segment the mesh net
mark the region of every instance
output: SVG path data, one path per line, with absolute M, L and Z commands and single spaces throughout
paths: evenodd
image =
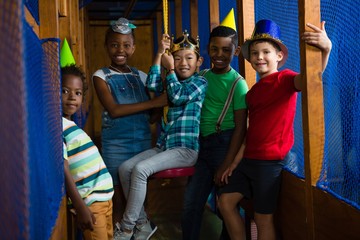
M 360 208 L 360 131 L 360 113 L 359 108 L 360 104 L 359 91 L 360 69 L 356 66 L 351 54 L 359 51 L 358 45 L 360 22 L 355 20 L 357 15 L 360 11 L 360 5 L 350 0 L 341 1 L 335 0 L 321 0 L 321 19 L 326 21 L 326 30 L 333 44 L 333 48 L 327 68 L 323 75 L 325 127 L 325 141 L 322 171 L 317 187 L 326 191 L 343 200 L 358 209 Z M 284 67 L 299 71 L 298 11 L 297 1 L 268 0 L 255 0 L 255 21 L 266 18 L 271 19 L 278 23 L 282 32 L 282 39 L 289 49 L 289 58 Z M 304 178 L 303 138 L 301 116 L 301 94 L 299 94 L 296 117 L 294 125 L 295 131 L 295 144 L 287 158 L 288 162 L 286 168 L 300 178 Z M 285 10 L 287 14 L 279 14 Z
M 1 156 L 1 163 L 5 165 L 0 171 L 0 181 L 6 184 L 2 185 L 0 199 L 3 204 L 0 216 L 0 239 L 49 239 L 51 232 L 56 220 L 62 196 L 64 195 L 63 186 L 62 133 L 60 106 L 59 61 L 59 44 L 57 39 L 40 41 L 24 18 L 22 1 L 0 1 L 1 14 L 0 31 L 7 37 L 2 38 L 0 67 L 3 75 L 0 81 L 2 121 L 4 127 L 0 128 Z
M 24 72 L 23 68 L 25 63 L 22 60 L 22 46 L 19 44 L 22 39 L 20 1 L 0 1 L 0 31 L 3 35 L 0 47 L 0 70 L 2 73 L 0 80 L 0 107 L 2 114 L 0 132 L 0 164 L 1 162 L 0 175 L 1 186 L 0 201 L 2 204 L 0 218 L 0 239 L 28 239 L 28 234 L 27 223 L 29 214 L 28 209 L 29 203 L 27 200 L 28 189 L 27 148 L 27 132 L 25 99 Z
M 318 187 L 325 190 L 360 210 L 360 110 L 360 70 L 357 66 L 353 58 L 353 54 L 359 51 L 360 22 L 356 20 L 360 11 L 360 5 L 353 1 L 328 1 L 321 1 L 322 5 L 322 19 L 327 21 L 326 29 L 333 42 L 333 48 L 331 58 L 328 67 L 324 74 L 324 84 L 325 128 L 325 153 L 321 177 L 318 183 Z
M 37 0 L 26 0 L 24 1 L 25 5 L 37 23 L 39 24 L 39 1 Z
M 60 84 L 59 59 L 58 55 L 59 49 L 59 42 L 55 39 L 50 39 L 39 41 L 29 25 L 25 24 L 25 60 L 26 72 L 25 76 L 26 96 L 26 100 L 28 145 L 29 195 L 30 206 L 29 225 L 31 239 L 48 239 L 57 218 L 60 203 L 61 199 L 64 194 L 63 187 L 62 132 L 60 105 Z
M 31 155 L 34 162 L 30 165 L 31 175 L 30 173 L 31 183 L 31 192 L 35 192 L 34 196 L 30 195 L 30 200 L 40 203 L 32 213 L 32 218 L 30 222 L 31 228 L 36 231 L 30 236 L 44 236 L 49 237 L 53 226 L 57 218 L 61 197 L 65 194 L 62 186 L 63 182 L 62 140 L 62 129 L 60 105 L 60 84 L 59 59 L 58 55 L 59 49 L 59 43 L 58 39 L 46 39 L 39 42 L 41 43 L 39 51 L 42 55 L 40 65 L 36 66 L 30 66 L 32 71 L 27 71 L 27 76 L 33 76 L 35 70 L 41 73 L 39 85 L 41 86 L 41 90 L 35 90 L 36 86 L 33 84 L 34 78 L 29 77 L 28 92 L 42 91 L 41 98 L 42 103 L 41 106 L 29 106 L 29 109 L 37 109 L 41 115 L 34 117 L 35 121 L 42 123 L 42 126 L 38 126 L 31 139 L 32 143 L 36 138 L 38 143 L 34 147 L 41 150 L 38 152 L 34 152 L 35 156 Z M 37 219 L 42 216 L 48 217 L 44 223 L 43 229 L 39 229 Z M 40 192 L 40 196 L 45 197 L 47 204 L 44 206 L 39 200 L 39 196 L 36 194 Z M 50 161 L 42 161 L 47 158 Z M 41 122 L 39 118 L 43 119 Z

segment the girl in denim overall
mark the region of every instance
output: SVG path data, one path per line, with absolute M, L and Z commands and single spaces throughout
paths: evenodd
M 167 97 L 164 95 L 150 99 L 145 87 L 146 75 L 145 73 L 127 65 L 127 60 L 131 57 L 135 50 L 133 30 L 136 27 L 124 18 L 120 18 L 110 26 L 106 33 L 105 40 L 105 46 L 111 61 L 110 66 L 97 70 L 93 75 L 94 86 L 98 97 L 104 109 L 102 116 L 102 132 L 101 136 L 102 142 L 102 156 L 107 167 L 113 179 L 115 193 L 113 199 L 114 206 L 113 215 L 113 220 L 116 224 L 121 218 L 125 202 L 122 191 L 120 187 L 118 173 L 118 167 L 125 161 L 137 154 L 147 149 L 151 148 L 150 115 L 150 110 L 154 108 L 160 108 L 167 104 Z

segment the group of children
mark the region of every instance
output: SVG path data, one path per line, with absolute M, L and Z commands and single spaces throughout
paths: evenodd
M 239 201 L 244 197 L 254 199 L 255 222 L 258 229 L 258 239 L 276 239 L 273 219 L 280 187 L 280 177 L 284 158 L 292 146 L 294 139 L 292 127 L 295 112 L 296 96 L 302 85 L 301 75 L 287 69 L 279 71 L 286 61 L 288 50 L 280 39 L 280 29 L 272 20 L 257 21 L 253 35 L 239 48 L 236 27 L 221 25 L 211 30 L 208 47 L 212 68 L 197 72 L 203 60 L 200 55 L 199 40 L 191 37 L 187 32 L 173 42 L 166 33 L 160 41 L 158 50 L 148 75 L 126 64 L 135 50 L 134 25 L 124 18 L 120 18 L 106 31 L 105 44 L 111 62 L 110 66 L 97 70 L 93 76 L 93 83 L 98 97 L 104 109 L 102 117 L 102 155 L 86 134 L 70 118 L 80 107 L 86 91 L 86 81 L 80 69 L 73 65 L 62 68 L 62 95 L 66 189 L 76 213 L 78 224 L 86 239 L 149 239 L 157 228 L 147 217 L 144 207 L 148 178 L 154 173 L 167 169 L 195 165 L 195 174 L 190 177 L 185 191 L 182 224 L 183 240 L 199 239 L 202 216 L 207 199 L 214 185 L 218 196 L 218 208 L 224 222 L 223 239 L 245 239 L 245 232 L 238 208 Z M 322 62 L 325 69 L 331 49 L 331 42 L 327 36 L 323 22 L 320 28 L 308 23 L 312 31 L 303 33 L 302 40 L 322 50 Z M 245 80 L 229 64 L 240 52 L 257 72 L 260 79 L 249 91 Z M 160 121 L 163 106 L 169 107 L 166 119 L 162 118 L 162 127 L 155 147 L 151 147 L 150 123 Z M 165 69 L 166 73 L 163 77 L 161 69 Z M 125 199 L 120 201 L 122 192 Z

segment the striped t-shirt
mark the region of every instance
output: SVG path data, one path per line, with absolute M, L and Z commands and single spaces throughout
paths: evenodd
M 114 192 L 112 179 L 98 150 L 89 136 L 72 121 L 62 117 L 63 121 L 63 135 L 65 146 L 64 153 L 64 157 L 69 163 L 70 171 L 78 190 L 86 205 L 90 205 L 96 201 L 106 201 L 111 200 Z

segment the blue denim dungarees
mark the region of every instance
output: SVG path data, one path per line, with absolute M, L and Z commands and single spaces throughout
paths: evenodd
M 149 117 L 148 111 L 145 111 L 117 118 L 111 118 L 106 110 L 102 115 L 102 155 L 105 163 L 109 171 L 113 178 L 114 185 L 119 185 L 118 171 L 118 167 L 125 161 L 137 154 L 143 151 L 151 148 L 151 137 L 150 126 L 148 121 Z M 111 90 L 111 92 L 116 102 L 122 104 L 129 104 L 147 101 L 149 98 L 146 93 L 144 85 L 140 78 L 138 70 L 134 68 L 131 68 L 132 73 L 121 73 L 113 75 L 110 75 L 110 70 L 106 68 L 101 69 L 105 74 L 105 80 Z

